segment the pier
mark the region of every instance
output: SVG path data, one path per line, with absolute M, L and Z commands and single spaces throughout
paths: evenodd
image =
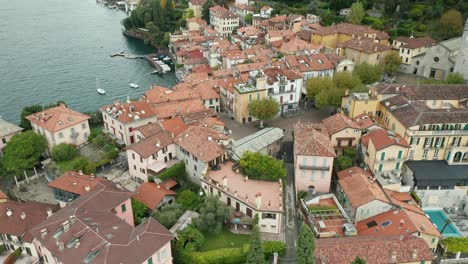
M 157 63 L 153 58 L 157 58 L 162 55 L 166 55 L 162 53 L 155 53 L 144 55 L 138 55 L 126 53 L 123 51 L 115 53 L 114 53 L 108 56 L 113 57 L 122 57 L 130 59 L 134 59 L 138 58 L 141 59 L 145 59 L 155 70 L 151 72 L 151 74 L 155 74 L 156 73 L 160 74 L 164 74 L 168 72 L 168 70 L 163 68 L 164 66 Z M 171 66 L 165 63 L 164 64 L 171 68 Z M 171 61 L 173 64 L 173 60 L 171 56 Z

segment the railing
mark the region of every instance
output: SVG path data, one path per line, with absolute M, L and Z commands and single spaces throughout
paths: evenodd
M 396 162 L 402 162 L 406 160 L 404 158 L 400 158 L 392 157 L 390 158 L 389 158 L 382 160 L 378 160 L 378 163 Z
M 288 90 L 282 89 L 281 89 L 278 91 L 276 91 L 272 89 L 273 90 L 269 90 L 269 95 L 274 94 L 279 94 L 290 93 L 294 93 L 295 91 L 295 89 Z
M 431 130 L 429 131 L 425 130 L 419 131 L 421 130 L 407 130 L 406 133 L 409 136 L 416 136 L 414 135 L 423 136 L 428 136 L 435 135 L 435 136 L 439 135 L 444 135 L 448 136 L 453 135 L 468 135 L 468 130 Z

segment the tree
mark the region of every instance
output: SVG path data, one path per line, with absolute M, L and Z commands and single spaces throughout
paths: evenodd
M 315 262 L 314 254 L 315 248 L 315 238 L 313 233 L 309 226 L 306 224 L 302 224 L 297 245 L 297 263 L 300 264 L 314 264 Z
M 286 175 L 286 170 L 283 161 L 278 160 L 268 155 L 264 155 L 258 152 L 245 151 L 240 159 L 239 163 L 241 169 L 244 174 L 253 179 L 263 180 L 278 181 L 279 179 L 283 179 Z
M 214 6 L 214 4 L 212 0 L 207 0 L 202 6 L 202 18 L 206 21 L 209 26 L 210 23 L 210 11 L 209 9 Z
M 262 242 L 258 225 L 253 225 L 250 241 L 249 254 L 248 252 L 246 264 L 262 264 L 266 263 L 265 261 L 265 257 L 263 253 Z
M 357 76 L 353 76 L 350 72 L 337 72 L 333 77 L 333 81 L 337 89 L 343 91 L 343 92 L 347 90 L 352 91 L 356 91 L 360 89 L 362 85 L 361 81 Z
M 362 3 L 358 1 L 352 4 L 349 12 L 347 16 L 347 21 L 353 24 L 357 24 L 357 25 L 361 24 L 362 21 L 365 15 L 365 11 Z
M 453 9 L 446 11 L 442 16 L 440 20 L 441 27 L 443 35 L 444 38 L 447 39 L 461 35 L 463 31 L 464 23 L 462 14 L 458 11 Z
M 177 246 L 178 246 L 185 249 L 190 251 L 194 251 L 200 248 L 204 242 L 205 240 L 204 235 L 197 229 L 192 225 L 185 227 L 182 231 L 178 231 L 178 235 Z
M 449 73 L 445 82 L 445 83 L 450 84 L 464 84 L 465 82 L 463 74 L 459 73 Z
M 384 69 L 385 73 L 394 76 L 399 69 L 402 62 L 400 57 L 398 53 L 393 51 L 389 53 L 384 57 Z
M 181 205 L 176 203 L 171 203 L 173 204 L 162 206 L 160 210 L 154 213 L 153 216 L 156 220 L 168 229 L 169 229 L 176 223 L 178 219 L 184 212 L 185 211 Z
M 30 130 L 32 129 L 30 121 L 25 117 L 35 113 L 40 112 L 44 110 L 43 106 L 39 105 L 35 104 L 37 105 L 33 105 L 25 107 L 24 107 L 21 113 L 21 119 L 20 126 L 26 130 Z
M 184 14 L 183 14 L 182 18 L 186 19 L 193 18 L 194 16 L 194 10 L 189 8 L 188 8 L 184 10 Z
M 148 208 L 142 203 L 137 200 L 132 198 L 131 201 L 132 208 L 133 212 L 134 221 L 135 225 L 138 225 L 143 222 L 142 221 L 146 215 Z
M 263 98 L 265 99 L 258 100 L 254 100 L 249 103 L 248 109 L 252 116 L 260 120 L 260 128 L 263 128 L 263 121 L 274 117 L 278 114 L 280 106 L 280 104 L 273 98 Z
M 353 161 L 351 157 L 345 156 L 339 156 L 337 159 L 336 163 L 338 168 L 338 171 L 344 170 L 348 168 L 353 166 Z
M 182 205 L 185 209 L 192 210 L 196 208 L 201 202 L 202 201 L 201 197 L 194 192 L 188 189 L 187 189 L 180 192 L 178 193 L 176 199 L 177 203 Z
M 47 143 L 45 137 L 32 131 L 26 131 L 26 132 L 13 136 L 4 149 L 4 163 L 7 170 L 11 172 L 20 173 L 25 170 L 30 169 L 36 166 L 39 162 L 40 158 L 43 154 L 47 147 Z
M 78 154 L 75 146 L 68 144 L 64 143 L 60 143 L 52 148 L 52 152 L 51 155 L 53 160 L 58 162 L 72 160 Z
M 220 201 L 215 197 L 207 197 L 202 205 L 200 209 L 200 214 L 199 218 L 195 220 L 195 224 L 197 228 L 203 232 L 214 233 L 218 233 L 222 230 L 223 224 L 228 218 L 230 214 L 230 208 Z
M 395 14 L 394 13 L 397 7 L 398 3 L 398 1 L 394 0 L 385 0 L 384 5 L 384 11 L 387 17 L 390 17 Z
M 252 25 L 253 19 L 253 14 L 250 13 L 246 15 L 245 14 L 244 21 L 247 25 Z
M 306 94 L 307 98 L 314 100 L 315 98 L 321 91 L 334 89 L 335 88 L 335 84 L 333 82 L 332 78 L 328 77 L 319 77 L 317 78 L 312 78 L 307 81 L 306 88 Z
M 366 261 L 358 256 L 356 256 L 356 257 L 352 263 L 350 264 L 366 264 Z
M 362 63 L 357 65 L 356 65 L 354 69 L 353 74 L 361 80 L 363 84 L 368 85 L 366 84 L 371 84 L 381 80 L 382 76 L 382 68 L 378 65 L 371 65 L 367 63 Z

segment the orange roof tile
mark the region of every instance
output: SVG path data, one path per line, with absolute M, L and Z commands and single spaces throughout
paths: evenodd
M 196 100 L 191 100 L 175 102 L 170 102 L 156 105 L 152 107 L 153 112 L 158 115 L 160 119 L 165 119 L 174 116 L 184 115 L 184 114 L 206 110 L 206 108 L 199 99 L 194 99 Z
M 200 83 L 196 86 L 194 90 L 197 91 L 200 96 L 201 99 L 204 100 L 215 99 L 220 98 L 220 96 L 218 92 L 207 82 L 202 82 L 204 83 Z
M 393 132 L 383 129 L 376 129 L 371 131 L 367 134 L 362 137 L 362 140 L 365 145 L 368 145 L 368 142 L 371 140 L 377 151 L 387 148 L 387 147 L 395 145 L 407 148 L 410 148 L 410 146 L 402 137 L 397 134 L 394 134 Z
M 91 192 L 99 188 L 103 188 L 104 186 L 101 182 L 109 182 L 106 179 L 97 177 L 93 175 L 81 174 L 75 171 L 67 171 L 60 177 L 51 182 L 48 183 L 48 186 L 57 189 L 76 194 L 81 195 Z
M 209 162 L 225 154 L 224 148 L 217 143 L 216 140 L 223 140 L 227 139 L 227 137 L 218 133 L 218 132 L 212 129 L 198 126 L 191 126 L 178 136 L 174 141 L 178 145 L 196 157 L 204 162 Z
M 138 153 L 142 157 L 146 159 L 147 158 L 156 153 L 160 150 L 164 148 L 173 143 L 173 139 L 171 133 L 167 131 L 163 131 L 153 135 L 129 146 L 124 149 L 128 150 L 131 149 Z
M 161 122 L 161 126 L 166 130 L 172 133 L 176 136 L 183 132 L 184 131 L 188 128 L 188 125 L 185 124 L 183 120 L 180 116 L 173 118 L 162 121 Z
M 161 132 L 163 129 L 160 123 L 158 122 L 154 123 L 150 123 L 133 129 L 138 131 L 146 138 Z
M 351 176 L 358 173 L 361 174 L 373 177 L 373 175 L 371 171 L 363 169 L 363 168 L 356 166 L 354 166 L 347 169 L 340 171 L 337 172 L 337 176 L 340 180 Z
M 136 120 L 148 118 L 155 117 L 156 113 L 152 110 L 151 104 L 145 101 L 138 101 L 127 103 L 122 103 L 117 101 L 112 104 L 101 107 L 101 111 L 105 111 L 111 115 L 119 121 L 123 123 L 128 123 Z
M 151 103 L 155 104 L 156 103 L 160 103 L 172 101 L 178 101 L 189 100 L 194 99 L 199 97 L 197 93 L 193 92 L 190 88 L 183 88 L 179 89 L 175 88 L 177 90 L 172 90 L 166 87 L 158 86 L 154 86 L 150 89 L 145 92 L 146 99 Z
M 397 209 L 393 209 L 395 210 L 388 211 L 363 220 L 356 223 L 356 228 L 359 235 L 364 236 L 374 236 L 397 235 L 401 235 L 412 234 L 418 231 L 416 227 L 405 210 Z
M 377 200 L 390 204 L 389 200 L 386 196 L 384 192 L 376 181 L 371 179 L 369 175 L 358 173 L 346 178 L 338 180 L 339 183 L 354 209 L 362 205 L 366 204 L 372 201 Z
M 9 199 L 8 196 L 1 191 L 0 192 L 0 199 Z
M 299 155 L 318 156 L 335 157 L 336 155 L 332 144 L 330 140 L 325 131 L 320 132 L 316 129 L 320 129 L 320 125 L 315 124 L 311 123 L 299 123 L 299 122 L 294 125 L 294 154 Z
M 91 118 L 91 117 L 76 111 L 70 109 L 63 105 L 47 109 L 43 111 L 32 114 L 26 117 L 29 121 L 51 132 L 56 132 L 68 127 L 78 124 L 87 120 Z
M 358 129 L 361 127 L 357 124 L 350 118 L 340 113 L 338 113 L 323 120 L 322 121 L 322 122 L 326 128 L 330 136 L 347 128 Z
M 156 209 L 160 205 L 163 200 L 165 196 L 176 196 L 175 192 L 160 185 L 153 182 L 143 182 L 138 188 L 135 195 L 132 197 L 135 199 L 146 205 L 149 209 Z
M 367 129 L 372 126 L 377 125 L 374 119 L 368 115 L 364 113 L 361 114 L 353 118 L 353 121 L 357 123 L 360 127 L 360 129 Z

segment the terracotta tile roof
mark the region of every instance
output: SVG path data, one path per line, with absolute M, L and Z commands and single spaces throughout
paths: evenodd
M 433 39 L 429 37 L 414 38 L 402 37 L 398 37 L 396 40 L 400 42 L 402 42 L 406 43 L 401 46 L 403 48 L 414 49 L 423 47 L 431 45 L 436 43 L 437 42 Z
M 288 17 L 285 15 L 277 15 L 279 16 L 275 16 L 267 20 L 266 21 L 274 23 L 281 23 L 287 21 Z
M 294 154 L 297 155 L 318 156 L 335 157 L 336 155 L 332 144 L 329 138 L 326 134 L 326 130 L 321 132 L 316 129 L 320 129 L 320 125 L 309 123 L 299 123 L 299 122 L 294 125 Z
M 403 235 L 412 234 L 419 231 L 416 227 L 405 210 L 398 209 L 394 209 L 363 220 L 356 223 L 356 228 L 360 236 L 378 236 L 399 235 Z
M 238 17 L 236 14 L 225 8 L 221 6 L 214 6 L 210 8 L 210 15 L 211 13 L 215 16 L 221 18 L 234 18 Z
M 122 103 L 117 101 L 112 104 L 101 107 L 101 111 L 108 113 L 120 122 L 125 123 L 129 123 L 137 120 L 155 117 L 156 115 L 151 106 L 151 104 L 145 101 L 138 101 L 127 103 Z
M 344 48 L 348 48 L 370 54 L 376 53 L 378 52 L 389 51 L 392 49 L 390 46 L 381 44 L 374 41 L 376 40 L 369 38 L 360 38 L 362 39 L 355 38 L 340 44 L 339 47 Z
M 290 69 L 284 68 L 280 68 L 274 67 L 276 68 L 267 68 L 263 69 L 264 74 L 268 77 L 268 83 L 272 84 L 275 82 L 279 82 L 280 80 L 279 78 L 283 76 L 287 77 L 288 80 L 292 81 L 303 78 L 303 75 L 299 72 Z
M 410 148 L 411 146 L 407 143 L 405 139 L 399 135 L 391 131 L 383 129 L 376 129 L 371 131 L 367 134 L 362 137 L 362 142 L 367 142 L 363 144 L 367 145 L 365 144 L 371 140 L 373 144 L 377 151 L 379 151 L 388 147 L 391 146 L 395 145 L 403 147 Z
M 206 72 L 202 72 L 198 73 L 191 73 L 184 76 L 184 82 L 200 83 L 201 82 L 211 79 Z
M 70 109 L 65 106 L 59 106 L 50 108 L 40 112 L 32 114 L 25 118 L 50 132 L 56 132 L 68 127 L 70 127 L 85 121 L 92 118 L 86 115 Z
M 44 204 L 46 203 L 28 202 L 24 203 L 13 201 L 7 201 L 0 204 L 0 234 L 6 234 L 21 237 L 23 241 L 31 243 L 33 238 L 30 232 L 31 228 L 39 224 L 48 217 L 47 211 L 54 212 L 59 209 L 59 205 Z
M 435 258 L 427 244 L 423 239 L 411 236 L 358 236 L 354 237 L 347 237 L 320 239 L 316 241 L 315 259 L 317 264 L 344 264 L 351 263 L 358 256 L 364 259 L 367 263 L 378 264 L 405 263 L 413 263 L 423 261 L 433 261 Z
M 389 35 L 385 32 L 372 29 L 370 27 L 345 23 L 333 25 L 332 26 L 324 27 L 317 28 L 314 33 L 323 36 L 336 34 L 338 33 L 350 35 L 361 36 L 363 37 L 367 35 L 375 35 L 377 39 L 382 40 L 388 39 Z
M 195 73 L 205 73 L 210 74 L 212 72 L 212 68 L 208 65 L 206 64 L 202 65 L 199 65 L 192 67 L 192 72 Z
M 337 176 L 339 180 L 349 177 L 350 177 L 355 174 L 361 174 L 373 177 L 373 175 L 371 171 L 363 169 L 363 168 L 356 166 L 354 166 L 347 169 L 340 171 L 337 172 Z
M 282 197 L 282 183 L 275 181 L 265 181 L 248 179 L 246 180 L 245 176 L 240 173 L 236 173 L 232 168 L 235 163 L 229 161 L 220 165 L 220 170 L 210 170 L 202 180 L 207 183 L 220 189 L 228 195 L 232 197 L 236 197 L 244 203 L 257 210 L 267 212 L 283 212 Z M 257 208 L 256 197 L 260 197 L 260 206 Z M 227 183 L 227 189 L 223 188 L 223 183 Z
M 299 38 L 293 38 L 290 40 L 282 43 L 284 44 L 281 45 L 281 49 L 283 52 L 290 53 L 297 52 L 306 51 L 310 50 L 311 46 L 310 43 L 307 42 Z
M 198 121 L 207 117 L 213 117 L 218 115 L 214 109 L 206 109 L 205 107 L 205 109 L 198 111 L 193 112 L 185 114 L 182 115 L 182 118 L 186 124 L 192 124 Z
M 162 121 L 161 122 L 161 126 L 166 130 L 171 133 L 172 133 L 176 136 L 183 132 L 184 131 L 188 128 L 188 125 L 185 124 L 183 120 L 180 116 L 173 118 Z
M 309 56 L 305 55 L 289 55 L 285 57 L 286 62 L 288 63 L 289 67 L 296 68 L 302 73 L 316 71 L 333 70 L 335 67 L 333 63 L 329 59 L 326 54 L 322 53 L 316 53 L 318 54 L 313 54 Z
M 248 26 L 246 27 L 242 27 L 237 29 L 237 33 L 240 35 L 251 36 L 256 36 L 260 33 L 259 29 L 256 28 L 252 26 Z
M 82 195 L 93 191 L 100 188 L 104 188 L 106 184 L 110 184 L 110 182 L 103 178 L 97 177 L 93 175 L 89 175 L 73 171 L 66 172 L 60 177 L 51 182 L 47 183 L 49 187 L 61 190 L 79 195 Z
M 135 130 L 139 131 L 145 138 L 147 138 L 160 132 L 163 131 L 163 128 L 159 122 L 155 122 L 157 123 L 152 123 L 141 126 L 138 127 L 133 130 Z
M 171 189 L 178 185 L 178 183 L 173 179 L 169 179 L 159 184 L 161 185 L 168 189 Z
M 194 90 L 197 92 L 202 100 L 217 99 L 221 98 L 220 97 L 219 93 L 209 84 L 211 83 L 203 82 L 197 85 Z
M 435 225 L 432 222 L 424 213 L 422 214 L 409 210 L 407 210 L 407 213 L 415 225 L 419 232 L 429 235 L 441 238 L 442 236 Z
M 206 110 L 206 108 L 199 99 L 194 99 L 196 100 L 191 100 L 175 102 L 170 102 L 156 105 L 152 107 L 154 113 L 159 115 L 159 119 L 164 119 L 177 116 L 199 111 Z
M 9 197 L 1 191 L 0 192 L 0 199 L 9 199 Z
M 176 196 L 175 192 L 162 186 L 159 184 L 152 182 L 143 182 L 138 188 L 135 195 L 132 197 L 145 205 L 152 210 L 156 209 L 160 205 L 163 200 L 165 196 Z
M 217 143 L 217 140 L 225 140 L 228 138 L 224 135 L 221 135 L 216 131 L 212 129 L 198 126 L 191 126 L 181 134 L 175 138 L 174 142 L 182 148 L 199 159 L 204 162 L 209 162 L 225 154 L 224 148 Z
M 266 64 L 267 66 L 267 62 L 258 62 L 256 63 L 251 63 L 241 64 L 237 64 L 235 67 L 238 71 L 240 74 L 245 73 L 247 73 L 254 70 L 258 70 L 262 69 Z
M 287 37 L 291 37 L 295 34 L 290 30 L 269 30 L 268 33 L 267 33 L 270 38 L 283 37 L 281 38 Z
M 88 263 L 141 263 L 145 262 L 158 251 L 172 240 L 173 234 L 166 229 L 151 217 L 145 222 L 135 228 L 120 218 L 113 212 L 116 207 L 130 199 L 133 194 L 127 191 L 123 191 L 116 188 L 106 188 L 97 190 L 88 194 L 81 196 L 34 228 L 31 231 L 37 241 L 57 258 L 61 263 L 74 264 L 83 263 L 86 258 L 94 252 L 99 253 Z M 79 237 L 79 244 L 71 247 L 67 246 L 75 237 Z M 60 233 L 56 230 L 63 230 L 63 225 L 68 220 L 70 230 Z M 41 235 L 43 229 L 48 232 L 45 236 Z M 58 248 L 62 242 L 64 246 L 63 250 Z
M 225 127 L 225 125 L 223 121 L 218 118 L 212 117 L 206 117 L 202 119 L 201 118 L 198 122 L 198 125 L 206 127 L 214 128 L 217 126 Z
M 263 11 L 268 11 L 269 9 L 273 9 L 269 6 L 264 6 L 260 9 Z
M 0 118 L 0 138 L 5 136 L 20 132 L 21 131 L 24 129 L 12 123 L 10 123 Z
M 193 5 L 202 5 L 207 1 L 205 0 L 190 0 L 190 3 Z
M 364 113 L 361 114 L 357 116 L 352 119 L 354 122 L 358 124 L 361 130 L 367 129 L 375 125 L 377 126 L 377 124 L 373 118 L 373 117 L 370 116 Z
M 224 57 L 231 60 L 247 59 L 247 55 L 241 50 L 228 50 L 221 53 L 221 57 Z
M 377 200 L 387 203 L 390 203 L 384 192 L 376 181 L 374 180 L 368 175 L 358 173 L 353 175 L 350 177 L 346 177 L 343 179 L 337 180 L 345 193 L 351 204 L 353 208 L 357 208 L 372 201 Z
M 390 84 L 380 83 L 375 86 L 371 89 L 380 94 L 402 94 L 410 100 L 462 100 L 468 98 L 468 85 L 464 84 L 458 84 L 454 85 L 446 84 L 407 84 L 403 85 L 399 84 Z
M 217 70 L 212 72 L 213 77 L 215 78 L 219 78 L 231 76 L 234 76 L 233 69 L 234 68 L 230 68 L 228 69 L 223 69 Z
M 350 118 L 343 114 L 339 113 L 324 119 L 322 122 L 324 125 L 330 136 L 336 133 L 348 128 L 355 129 L 360 129 L 360 126 L 356 123 Z
M 129 151 L 129 149 L 134 150 L 137 154 L 146 159 L 147 158 L 156 153 L 160 150 L 164 148 L 173 143 L 173 138 L 170 132 L 166 131 L 161 132 L 153 135 L 129 146 L 124 149 Z

